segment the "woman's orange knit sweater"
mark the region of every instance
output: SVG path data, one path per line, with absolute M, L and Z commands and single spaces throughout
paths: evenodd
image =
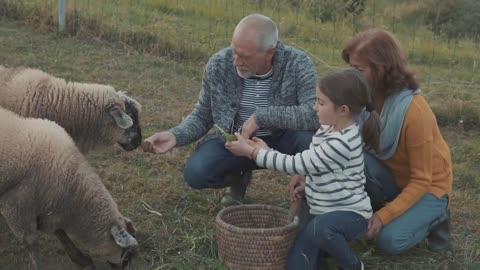
M 452 164 L 450 151 L 448 146 L 442 137 L 434 115 L 423 95 L 419 94 L 414 96 L 411 104 L 407 111 L 402 128 L 397 150 L 391 158 L 385 161 L 386 166 L 392 171 L 397 185 L 402 191 L 396 198 L 381 209 L 376 212 L 384 225 L 401 215 L 410 208 L 426 193 L 431 193 L 440 198 L 447 193 L 450 201 L 451 199 L 453 177 L 452 172 Z

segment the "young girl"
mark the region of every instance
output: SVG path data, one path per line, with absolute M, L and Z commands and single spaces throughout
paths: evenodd
M 364 110 L 372 111 L 369 102 L 370 92 L 366 81 L 360 72 L 352 68 L 332 72 L 317 82 L 315 110 L 321 126 L 314 136 L 309 149 L 292 156 L 280 153 L 268 147 L 262 140 L 255 138 L 248 140 L 237 134 L 238 141 L 226 143 L 226 148 L 236 155 L 250 158 L 256 161 L 257 165 L 286 173 L 306 176 L 306 180 L 300 182 L 301 177 L 294 177 L 290 186 L 296 185 L 296 190 L 291 196 L 293 201 L 298 190 L 304 190 L 310 213 L 307 223 L 298 235 L 288 257 L 288 269 L 318 269 L 319 263 L 323 260 L 326 253 L 335 258 L 337 265 L 340 269 L 363 269 L 363 263 L 355 255 L 347 242 L 361 236 L 367 231 L 368 221 L 372 214 L 371 202 L 364 189 L 365 179 L 363 158 L 364 152 L 362 135 L 367 148 L 378 150 L 378 114 L 372 113 L 365 123 L 370 128 L 362 129 L 371 133 L 360 135 L 359 128 L 355 122 L 356 117 Z

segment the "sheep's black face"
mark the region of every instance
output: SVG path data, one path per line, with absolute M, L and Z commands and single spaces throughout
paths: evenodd
M 109 262 L 109 264 L 113 270 L 119 270 L 127 268 L 130 264 L 134 256 L 137 255 L 137 251 L 135 249 L 127 248 L 125 249 L 123 249 L 121 263 L 117 264 Z
M 142 138 L 141 129 L 139 121 L 139 112 L 134 103 L 129 100 L 125 101 L 126 114 L 131 117 L 133 121 L 133 125 L 129 128 L 125 129 L 122 139 L 118 142 L 123 149 L 127 151 L 131 151 L 135 149 L 142 144 Z

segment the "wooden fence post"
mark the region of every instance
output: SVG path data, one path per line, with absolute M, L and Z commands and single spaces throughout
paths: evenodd
M 65 28 L 66 15 L 65 12 L 65 4 L 66 0 L 59 0 L 58 9 L 58 16 L 59 30 L 60 32 L 64 32 Z

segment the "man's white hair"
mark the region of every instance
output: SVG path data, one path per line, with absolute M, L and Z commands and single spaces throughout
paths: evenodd
M 235 29 L 235 32 L 253 29 L 256 36 L 257 46 L 258 51 L 264 52 L 271 48 L 275 48 L 278 41 L 278 29 L 275 23 L 269 17 L 259 14 L 252 14 L 243 18 L 238 24 Z

